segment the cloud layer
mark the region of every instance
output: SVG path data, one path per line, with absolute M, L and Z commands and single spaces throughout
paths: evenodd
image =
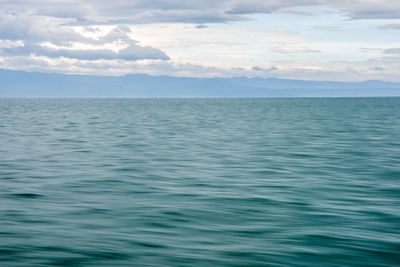
M 153 0 L 137 0 L 133 1 L 119 0 L 88 0 L 84 1 L 72 0 L 64 0 L 60 1 L 46 0 L 35 1 L 27 0 L 13 0 L 0 3 L 2 9 L 17 13 L 31 10 L 40 15 L 62 18 L 75 18 L 77 23 L 140 23 L 173 22 L 208 23 L 240 20 L 245 19 L 244 15 L 258 13 L 286 12 L 291 8 L 313 6 L 330 6 L 344 10 L 351 19 L 359 19 L 400 18 L 400 6 L 397 1 L 389 0 L 294 0 L 290 1 L 270 0 L 222 0 L 218 1 L 212 0 L 194 0 L 190 1 L 172 0 L 167 1 Z
M 150 74 L 211 77 L 216 76 L 272 76 L 294 78 L 344 80 L 356 75 L 355 79 L 370 78 L 396 80 L 400 75 L 400 67 L 396 62 L 399 56 L 400 39 L 396 42 L 394 37 L 386 38 L 392 42 L 357 39 L 357 31 L 370 23 L 378 31 L 390 33 L 400 29 L 400 5 L 392 0 L 296 0 L 289 1 L 271 0 L 195 0 L 191 1 L 171 0 L 137 0 L 133 1 L 119 0 L 56 0 L 6 0 L 0 2 L 0 67 L 4 68 L 109 75 L 143 72 Z M 264 28 L 251 21 L 260 16 L 266 17 Z M 289 20 L 300 17 L 298 28 Z M 354 27 L 354 34 L 347 29 L 350 24 Z M 333 17 L 338 24 L 329 22 Z M 272 20 L 281 16 L 280 22 Z

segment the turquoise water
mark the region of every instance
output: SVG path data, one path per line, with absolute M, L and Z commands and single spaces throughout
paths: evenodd
M 330 99 L 68 99 L 1 99 L 0 104 L 0 266 L 400 266 L 400 98 L 338 98 Z

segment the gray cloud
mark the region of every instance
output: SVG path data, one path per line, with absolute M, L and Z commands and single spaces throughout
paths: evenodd
M 394 18 L 400 18 L 400 5 L 394 1 L 388 0 L 373 1 L 371 0 L 307 0 L 282 1 L 272 0 L 273 1 L 255 0 L 250 1 L 232 1 L 231 9 L 227 13 L 236 14 L 265 13 L 282 12 L 295 13 L 299 14 L 304 13 L 291 9 L 296 7 L 319 6 L 329 6 L 341 9 L 343 11 L 352 19 L 371 19 Z M 308 15 L 312 14 L 306 13 Z
M 289 13 L 294 13 L 292 12 L 299 13 L 294 10 L 289 8 L 312 5 L 317 5 L 322 1 L 314 0 L 306 0 L 286 1 L 282 1 L 274 0 L 270 1 L 258 0 L 252 0 L 250 1 L 230 1 L 229 10 L 227 10 L 227 13 L 232 14 L 240 14 L 263 13 L 272 13 L 278 11 L 285 11 L 285 10 Z
M 378 66 L 370 68 L 371 70 L 378 71 L 384 71 L 387 69 Z
M 19 13 L 29 11 L 39 15 L 61 18 L 74 18 L 70 23 L 85 24 L 102 24 L 172 22 L 201 23 L 209 23 L 233 21 L 246 19 L 246 14 L 279 12 L 300 13 L 293 8 L 312 6 L 329 6 L 338 8 L 347 13 L 350 18 L 358 19 L 400 18 L 400 6 L 397 1 L 387 0 L 374 1 L 370 0 L 294 0 L 290 1 L 270 0 L 222 0 L 218 1 L 212 0 L 194 0 L 190 1 L 172 0 L 168 1 L 152 0 L 137 0 L 133 1 L 119 0 L 88 0 L 84 1 L 72 0 L 55 1 L 49 0 L 32 1 L 28 0 L 1 1 L 0 10 L 7 10 L 13 13 Z
M 118 58 L 121 59 L 128 60 L 149 59 L 154 59 L 169 60 L 169 58 L 165 53 L 158 49 L 150 47 L 144 47 L 134 44 L 132 44 L 127 47 L 118 51 Z
M 209 28 L 207 26 L 202 24 L 199 24 L 194 27 L 198 29 Z
M 353 2 L 359 2 L 349 7 L 351 19 L 393 19 L 400 18 L 400 6 L 398 2 L 394 1 L 385 0 L 376 2 L 371 1 L 363 3 L 362 1 L 355 1 Z M 342 8 L 346 8 L 345 4 Z
M 385 54 L 393 54 L 400 55 L 400 48 L 388 48 L 390 49 L 386 49 L 382 52 Z
M 382 29 L 389 29 L 400 30 L 400 23 L 396 23 L 398 24 L 389 24 L 383 25 L 378 28 Z
M 68 42 L 72 40 L 75 41 L 82 41 L 86 39 L 69 27 L 63 25 L 76 20 L 74 19 L 68 19 L 44 16 L 35 14 L 31 12 L 14 13 L 6 12 L 0 9 L 0 39 L 13 40 L 28 40 L 34 42 L 47 41 L 59 44 Z
M 268 68 L 262 68 L 258 66 L 256 66 L 252 67 L 252 70 L 258 72 L 270 72 L 278 70 L 279 69 L 275 66 L 273 65 Z
M 116 59 L 127 60 L 154 59 L 167 60 L 170 58 L 161 51 L 161 50 L 150 47 L 145 47 L 134 44 L 132 44 L 127 47 L 116 52 L 108 49 L 81 49 L 77 50 L 67 49 L 56 49 L 40 45 L 33 44 L 33 45 L 26 44 L 23 46 L 8 48 L 4 48 L 0 50 L 7 56 L 20 56 L 24 55 L 26 56 L 32 54 L 39 56 L 44 56 L 52 58 L 56 58 L 60 57 L 71 58 L 86 60 L 96 60 L 101 59 L 112 60 Z
M 49 42 L 60 45 L 67 45 L 71 42 L 96 43 L 106 43 L 118 40 L 131 40 L 127 33 L 131 33 L 129 27 L 121 25 L 115 27 L 105 36 L 98 40 L 86 38 L 71 28 L 68 24 L 73 21 L 77 21 L 74 19 L 70 19 L 42 16 L 44 15 L 38 15 L 31 12 L 18 13 L 18 14 L 4 12 L 0 10 L 0 39 L 7 40 L 22 40 L 32 42 Z M 95 32 L 96 28 L 93 29 L 88 27 L 84 30 L 88 31 Z

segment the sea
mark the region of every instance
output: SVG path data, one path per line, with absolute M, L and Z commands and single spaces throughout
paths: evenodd
M 0 267 L 27 266 L 298 266 L 400 266 L 400 98 L 279 98 L 273 99 L 0 99 Z

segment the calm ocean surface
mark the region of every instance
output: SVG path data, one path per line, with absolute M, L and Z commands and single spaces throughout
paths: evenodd
M 0 99 L 0 266 L 321 266 L 400 266 L 400 98 L 337 98 L 333 99 L 48 99 Z

